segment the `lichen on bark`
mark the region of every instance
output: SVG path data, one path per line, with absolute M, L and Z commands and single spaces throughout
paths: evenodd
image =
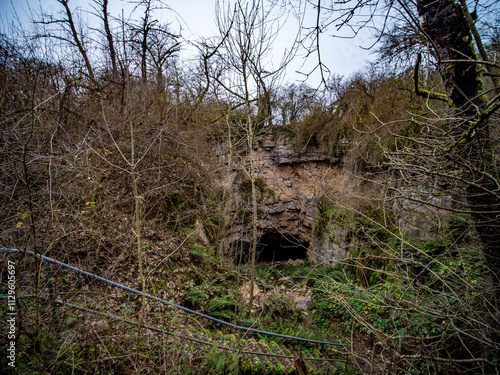
M 423 21 L 422 27 L 432 43 L 435 52 L 439 70 L 453 105 L 450 118 L 450 128 L 455 130 L 455 139 L 448 151 L 453 150 L 446 156 L 468 164 L 468 175 L 464 177 L 470 181 L 465 189 L 467 201 L 474 224 L 482 243 L 482 248 L 492 279 L 497 307 L 500 303 L 500 181 L 494 161 L 494 156 L 490 134 L 490 120 L 492 108 L 485 108 L 481 71 L 473 45 L 470 30 L 460 5 L 453 0 L 418 0 L 417 5 L 418 12 Z M 494 106 L 495 112 L 499 106 Z

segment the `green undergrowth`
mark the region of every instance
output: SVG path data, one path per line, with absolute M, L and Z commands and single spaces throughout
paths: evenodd
M 198 243 L 187 227 L 185 245 L 162 263 L 151 265 L 155 272 L 148 279 L 147 288 L 149 293 L 229 323 L 296 337 L 355 345 L 354 349 L 333 350 L 327 346 L 248 332 L 241 336 L 233 328 L 148 301 L 145 324 L 183 335 L 179 338 L 143 327 L 138 341 L 136 326 L 77 310 L 55 306 L 48 301 L 37 303 L 31 298 L 19 303 L 26 321 L 32 322 L 20 333 L 17 368 L 28 373 L 148 373 L 148 367 L 158 372 L 196 374 L 201 373 L 226 374 L 289 373 L 293 370 L 269 359 L 245 360 L 242 351 L 271 351 L 277 349 L 293 358 L 302 352 L 312 356 L 323 355 L 339 362 L 321 373 L 364 373 L 352 358 L 352 350 L 373 368 L 387 369 L 381 352 L 391 352 L 408 359 L 391 359 L 394 370 L 418 374 L 424 366 L 434 373 L 445 371 L 464 372 L 474 365 L 469 362 L 457 366 L 430 360 L 431 355 L 442 358 L 461 359 L 482 356 L 492 363 L 497 360 L 490 313 L 487 287 L 489 274 L 466 217 L 454 216 L 443 221 L 443 235 L 427 239 L 412 238 L 379 231 L 374 224 L 358 224 L 377 241 L 355 249 L 344 259 L 333 266 L 316 264 L 308 261 L 290 261 L 257 265 L 255 272 L 259 292 L 257 304 L 250 313 L 240 288 L 249 281 L 249 265 L 236 266 L 215 253 L 215 248 Z M 95 283 L 89 286 L 88 280 L 60 271 L 56 285 L 60 294 L 71 291 L 66 300 L 105 313 L 109 312 L 137 322 L 141 298 Z M 41 277 L 44 294 L 55 286 L 56 280 L 51 275 L 51 266 L 43 266 Z M 305 310 L 297 310 L 292 295 L 311 295 L 311 305 Z M 234 349 L 229 351 L 187 340 L 188 336 Z M 107 321 L 106 329 L 96 329 L 99 320 Z M 123 278 L 123 282 L 132 286 L 134 279 Z M 30 272 L 28 268 L 20 265 L 18 272 Z

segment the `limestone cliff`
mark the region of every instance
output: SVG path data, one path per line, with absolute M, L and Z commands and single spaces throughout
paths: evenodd
M 357 177 L 342 169 L 342 154 L 326 155 L 313 146 L 297 151 L 291 137 L 276 132 L 262 138 L 254 147 L 254 167 L 258 176 L 256 180 L 258 208 L 257 236 L 259 243 L 257 250 L 259 260 L 277 260 L 291 258 L 307 258 L 313 262 L 332 265 L 346 257 L 349 251 L 361 245 L 363 240 L 352 235 L 353 229 L 330 218 L 320 217 L 319 202 L 325 197 L 335 200 L 342 199 L 345 206 L 354 207 L 357 203 L 352 200 L 357 196 L 373 205 L 364 213 L 368 213 L 376 206 L 386 205 L 384 210 L 392 211 L 393 225 L 410 236 L 421 237 L 432 237 L 434 223 L 430 219 L 433 213 L 424 205 L 407 200 L 393 199 L 388 191 L 399 189 L 401 195 L 409 195 L 404 191 L 413 191 L 416 187 L 403 183 L 388 172 L 381 172 L 377 175 L 365 175 Z M 226 165 L 231 164 L 226 187 L 229 193 L 226 208 L 225 235 L 221 251 L 238 262 L 247 260 L 252 239 L 252 228 L 251 185 L 249 175 L 248 150 L 241 148 L 230 157 L 226 149 L 220 146 L 219 161 Z M 421 192 L 429 195 L 431 203 L 447 205 L 448 197 L 433 197 L 431 192 Z
M 296 152 L 290 138 L 275 133 L 265 137 L 254 148 L 255 156 L 254 164 L 259 176 L 256 182 L 258 190 L 258 237 L 261 238 L 267 234 L 286 237 L 289 241 L 303 247 L 308 246 L 308 257 L 313 261 L 313 229 L 318 217 L 317 197 L 320 197 L 325 189 L 331 190 L 337 183 L 339 157 L 325 155 L 312 148 Z M 240 159 L 232 168 L 229 188 L 230 196 L 227 208 L 226 234 L 223 246 L 223 252 L 229 255 L 248 251 L 252 236 L 250 217 L 249 180 L 245 172 L 244 159 Z M 227 162 L 227 154 L 220 153 L 221 162 Z

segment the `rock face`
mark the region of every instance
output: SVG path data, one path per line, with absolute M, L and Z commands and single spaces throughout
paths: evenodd
M 304 252 L 310 260 L 315 260 L 314 253 L 313 229 L 318 216 L 317 199 L 325 189 L 331 189 L 337 182 L 338 171 L 336 164 L 339 160 L 309 149 L 299 152 L 295 151 L 289 138 L 277 135 L 271 135 L 254 147 L 254 164 L 258 177 L 255 183 L 257 189 L 258 211 L 257 236 L 264 239 L 266 235 L 283 236 L 285 242 L 289 242 L 290 252 L 295 242 L 299 247 L 307 247 Z M 252 236 L 251 182 L 248 177 L 248 163 L 241 162 L 233 166 L 227 187 L 231 194 L 226 209 L 226 235 L 222 250 L 226 254 L 245 258 L 249 252 Z M 226 154 L 220 152 L 220 160 L 227 163 L 228 158 Z M 260 246 L 258 251 L 263 252 L 273 250 Z M 282 245 L 282 251 L 286 252 L 287 245 Z
M 325 196 L 346 198 L 350 194 L 368 197 L 367 191 L 374 201 L 389 197 L 383 187 L 383 181 L 391 181 L 392 188 L 408 199 L 394 199 L 392 208 L 399 230 L 408 235 L 418 238 L 428 238 L 435 235 L 436 215 L 444 215 L 445 211 L 432 209 L 410 199 L 415 193 L 419 200 L 426 200 L 435 206 L 452 207 L 453 201 L 459 202 L 460 198 L 437 194 L 422 187 L 404 183 L 389 174 L 382 174 L 355 179 L 351 175 L 340 170 L 341 155 L 326 155 L 313 148 L 308 148 L 299 152 L 294 148 L 292 138 L 273 133 L 257 143 L 253 150 L 253 160 L 258 207 L 257 234 L 258 243 L 257 256 L 259 261 L 264 262 L 306 258 L 315 263 L 334 265 L 347 256 L 352 249 L 359 248 L 367 240 L 353 234 L 352 229 L 333 218 L 319 217 L 319 200 Z M 239 262 L 248 262 L 252 240 L 252 204 L 249 157 L 252 153 L 242 148 L 229 157 L 222 147 L 219 153 L 220 162 L 230 168 L 225 184 L 229 196 L 226 206 L 225 239 L 222 244 L 221 252 Z M 352 202 L 345 201 L 348 207 Z
M 398 191 L 404 199 L 387 199 L 394 202 L 392 208 L 399 231 L 417 238 L 428 238 L 435 235 L 436 215 L 444 215 L 445 211 L 432 209 L 410 199 L 414 193 L 419 200 L 426 200 L 435 206 L 452 207 L 453 200 L 457 202 L 461 199 L 447 195 L 440 195 L 406 181 L 401 181 L 390 174 L 367 175 L 357 179 L 340 170 L 341 155 L 326 155 L 313 147 L 298 151 L 294 148 L 292 139 L 283 135 L 273 134 L 256 143 L 253 150 L 253 159 L 258 206 L 257 235 L 258 243 L 257 252 L 258 260 L 265 262 L 279 260 L 306 258 L 315 263 L 333 265 L 346 257 L 352 249 L 358 248 L 369 239 L 354 235 L 352 229 L 333 218 L 320 217 L 319 202 L 324 196 L 344 198 L 347 206 L 351 205 L 348 194 L 362 196 L 369 201 L 388 197 L 384 182 L 390 181 L 393 190 Z M 229 157 L 222 147 L 219 153 L 220 162 L 230 168 L 225 185 L 229 195 L 226 206 L 225 239 L 222 244 L 221 252 L 239 262 L 248 262 L 252 240 L 252 204 L 249 157 L 252 153 L 243 147 Z
M 333 222 L 329 222 L 324 230 L 319 233 L 316 230 L 316 235 L 313 236 L 311 248 L 315 250 L 310 253 L 310 260 L 322 264 L 333 265 L 345 258 L 348 254 L 349 250 L 361 245 L 357 238 L 349 236 L 349 230 Z

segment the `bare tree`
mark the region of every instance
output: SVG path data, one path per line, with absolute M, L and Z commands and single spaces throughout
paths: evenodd
M 181 43 L 178 41 L 179 35 L 172 34 L 168 30 L 168 25 L 166 25 L 161 27 L 155 28 L 150 31 L 149 40 L 147 44 L 147 48 L 151 61 L 152 68 L 156 75 L 156 81 L 159 93 L 164 90 L 164 80 L 165 66 L 168 60 L 176 56 L 176 53 L 180 52 Z
M 259 172 L 255 163 L 256 158 L 254 152 L 255 144 L 259 135 L 271 119 L 270 94 L 270 87 L 278 80 L 289 60 L 285 59 L 281 65 L 274 69 L 268 65 L 268 53 L 276 36 L 276 32 L 272 27 L 272 8 L 265 10 L 261 0 L 252 1 L 238 0 L 233 6 L 229 3 L 218 3 L 218 10 L 217 23 L 220 35 L 220 43 L 216 43 L 211 47 L 212 53 L 205 54 L 204 64 L 208 81 L 213 81 L 215 85 L 221 87 L 224 94 L 232 104 L 227 112 L 233 111 L 240 107 L 241 116 L 233 121 L 233 126 L 243 133 L 246 144 L 247 156 L 241 163 L 250 181 L 251 189 L 252 235 L 252 242 L 250 252 L 251 270 L 249 312 L 253 305 L 257 241 L 258 209 L 256 182 Z M 215 56 L 222 64 L 222 69 L 210 70 L 209 60 Z
M 111 30 L 109 18 L 109 12 L 108 10 L 109 0 L 94 0 L 97 9 L 96 10 L 103 23 L 104 31 L 108 45 L 109 54 L 111 61 L 112 75 L 115 80 L 118 76 L 117 54 L 115 47 L 113 34 Z
M 153 0 L 140 0 L 137 4 L 136 8 L 140 6 L 144 6 L 144 12 L 140 21 L 140 24 L 132 27 L 133 33 L 132 39 L 133 43 L 137 45 L 138 54 L 140 58 L 140 65 L 142 78 L 143 82 L 147 82 L 147 51 L 148 37 L 150 32 L 152 28 L 158 21 L 155 19 L 151 19 L 151 14 L 154 9 Z
M 129 25 L 131 32 L 131 40 L 133 48 L 136 50 L 140 60 L 140 70 L 143 83 L 147 81 L 148 71 L 148 57 L 152 57 L 155 69 L 162 69 L 167 59 L 179 50 L 180 44 L 177 40 L 179 36 L 169 32 L 168 25 L 161 26 L 158 19 L 154 18 L 153 13 L 165 9 L 169 9 L 159 1 L 153 0 L 137 0 L 135 9 L 143 9 L 143 13 L 138 23 Z
M 500 109 L 500 97 L 496 96 L 489 100 L 483 95 L 483 83 L 480 71 L 482 62 L 478 61 L 471 40 L 471 29 L 465 17 L 468 13 L 463 1 L 460 6 L 451 1 L 430 2 L 423 0 L 417 3 L 419 15 L 423 18 L 423 29 L 431 40 L 438 60 L 438 68 L 449 93 L 449 98 L 453 106 L 452 115 L 449 125 L 454 142 L 447 144 L 442 155 L 454 158 L 458 164 L 467 165 L 467 172 L 460 178 L 470 181 L 466 186 L 467 200 L 476 229 L 481 239 L 486 261 L 492 275 L 497 305 L 500 301 L 500 180 L 492 145 L 491 117 Z M 499 87 L 493 87 L 495 92 Z M 476 44 L 480 39 L 476 39 Z
M 69 0 L 57 0 L 59 4 L 63 7 L 63 18 L 55 18 L 51 15 L 37 22 L 38 23 L 46 25 L 61 25 L 64 31 L 67 35 L 49 31 L 48 33 L 37 36 L 40 37 L 48 37 L 58 39 L 60 39 L 69 43 L 77 48 L 84 61 L 88 76 L 92 84 L 96 85 L 97 83 L 93 68 L 87 53 L 87 48 L 84 43 L 75 23 L 74 15 L 69 6 Z
M 449 104 L 448 114 L 443 114 L 440 118 L 446 125 L 441 128 L 441 142 L 436 144 L 437 134 L 428 143 L 430 152 L 425 156 L 433 159 L 438 169 L 445 168 L 447 175 L 464 186 L 469 210 L 481 239 L 486 260 L 492 276 L 496 299 L 500 300 L 500 204 L 500 180 L 495 160 L 492 135 L 492 121 L 500 108 L 497 82 L 492 80 L 489 90 L 485 85 L 483 69 L 492 77 L 492 70 L 500 67 L 495 61 L 490 60 L 482 44 L 480 36 L 468 11 L 465 1 L 443 0 L 434 1 L 420 0 L 415 4 L 402 0 L 385 5 L 377 0 L 370 0 L 354 3 L 348 2 L 336 3 L 319 0 L 313 4 L 317 13 L 316 24 L 307 34 L 311 41 L 309 52 L 316 51 L 318 55 L 318 68 L 323 72 L 321 57 L 320 35 L 333 27 L 350 29 L 354 37 L 364 26 L 376 27 L 379 31 L 379 38 L 383 37 L 391 19 L 417 33 L 429 45 L 430 57 L 434 60 L 447 92 L 439 94 L 424 90 L 418 81 L 418 60 L 415 72 L 415 92 L 428 99 L 438 99 Z M 422 158 L 412 152 L 404 164 L 408 168 L 413 165 L 415 173 L 422 173 Z M 488 12 L 498 12 L 497 8 L 488 4 Z M 476 54 L 476 47 L 480 54 L 479 60 Z M 399 165 L 391 165 L 397 169 Z M 432 175 L 433 170 L 427 170 Z
M 304 83 L 299 84 L 301 85 L 291 84 L 280 91 L 277 105 L 280 111 L 281 119 L 283 125 L 291 124 L 301 120 L 306 113 L 311 110 L 313 105 L 318 99 L 316 90 L 313 89 Z

